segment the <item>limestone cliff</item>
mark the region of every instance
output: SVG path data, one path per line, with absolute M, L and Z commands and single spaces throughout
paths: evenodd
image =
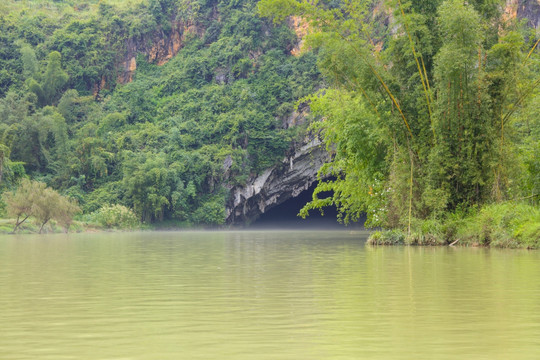
M 505 15 L 507 18 L 511 18 L 528 19 L 528 25 L 536 29 L 538 35 L 540 30 L 540 0 L 506 0 Z
M 284 158 L 282 162 L 268 169 L 261 174 L 250 179 L 245 186 L 239 186 L 231 189 L 230 198 L 226 205 L 227 219 L 227 224 L 251 223 L 267 210 L 286 201 L 292 197 L 296 197 L 303 191 L 308 189 L 316 180 L 318 171 L 329 158 L 328 152 L 317 138 L 315 139 L 306 139 L 303 145 L 296 149 L 293 154 Z
M 171 22 L 172 26 L 170 30 L 166 32 L 161 29 L 153 33 L 137 38 L 131 38 L 127 40 L 125 54 L 121 60 L 119 65 L 120 71 L 117 81 L 120 83 L 127 83 L 132 81 L 134 73 L 137 67 L 136 58 L 138 54 L 142 54 L 146 57 L 148 62 L 154 63 L 158 65 L 163 65 L 179 52 L 184 45 L 186 38 L 191 35 L 196 36 L 202 36 L 203 30 L 195 24 L 181 21 L 174 19 Z
M 118 55 L 117 62 L 117 74 L 116 82 L 120 84 L 125 84 L 131 82 L 137 68 L 137 55 L 143 55 L 148 62 L 156 64 L 160 66 L 168 62 L 171 58 L 175 56 L 184 45 L 187 37 L 194 36 L 202 37 L 204 34 L 204 29 L 195 23 L 172 19 L 171 22 L 172 25 L 170 30 L 166 31 L 159 29 L 157 31 L 140 36 L 130 38 L 126 40 L 124 50 Z M 92 92 L 95 98 L 99 98 L 101 90 L 109 88 L 110 83 L 115 80 L 102 75 L 101 81 L 93 85 Z
M 291 49 L 289 49 L 291 55 L 295 56 L 299 56 L 303 50 L 304 42 L 304 37 L 308 34 L 309 26 L 300 16 L 291 16 L 288 22 L 289 27 L 294 31 L 297 37 L 297 41 Z

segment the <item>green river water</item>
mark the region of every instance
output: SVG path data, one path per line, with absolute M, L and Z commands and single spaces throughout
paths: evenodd
M 346 231 L 324 232 L 246 232 L 123 233 L 0 237 L 0 359 L 118 359 L 292 359 L 540 359 L 540 251 L 500 250 L 476 248 L 365 247 L 366 233 Z

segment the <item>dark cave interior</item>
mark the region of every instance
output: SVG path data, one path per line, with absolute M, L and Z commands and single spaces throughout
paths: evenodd
M 342 224 L 337 221 L 337 211 L 335 207 L 328 207 L 324 209 L 324 216 L 317 210 L 310 211 L 310 216 L 305 219 L 300 218 L 297 214 L 304 205 L 312 199 L 312 194 L 316 186 L 315 182 L 309 189 L 304 191 L 294 198 L 292 198 L 279 205 L 272 208 L 263 214 L 246 228 L 253 229 L 315 229 L 319 230 L 354 229 L 362 229 L 365 221 L 365 216 L 354 223 L 347 225 Z M 321 197 L 325 195 L 324 192 Z

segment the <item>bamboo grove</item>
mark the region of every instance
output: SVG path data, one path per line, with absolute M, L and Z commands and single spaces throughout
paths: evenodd
M 319 67 L 329 84 L 328 88 L 308 98 L 314 119 L 312 130 L 320 133 L 334 159 L 320 170 L 321 181 L 310 202 L 300 213 L 305 217 L 310 210 L 336 204 L 344 221 L 354 220 L 367 211 L 370 225 L 411 230 L 411 221 L 439 217 L 450 212 L 464 212 L 484 204 L 526 198 L 533 203 L 540 189 L 538 181 L 539 120 L 536 112 L 539 104 L 538 88 L 540 83 L 538 35 L 525 24 L 504 14 L 504 2 L 475 0 L 466 2 L 461 0 L 435 1 L 412 0 L 369 1 L 353 0 L 337 1 L 263 0 L 259 3 L 260 12 L 278 22 L 292 16 L 299 16 L 310 28 L 303 51 L 315 51 L 319 57 Z

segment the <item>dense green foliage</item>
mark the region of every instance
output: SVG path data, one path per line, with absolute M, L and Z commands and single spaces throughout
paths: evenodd
M 281 160 L 300 130 L 286 128 L 283 123 L 293 110 L 297 100 L 313 92 L 320 82 L 314 53 L 294 58 L 289 53 L 297 38 L 288 26 L 275 26 L 256 15 L 256 1 L 141 0 L 128 7 L 122 1 L 44 1 L 10 2 L 4 3 L 0 18 L 0 139 L 4 152 L 2 188 L 8 189 L 16 186 L 18 179 L 27 175 L 44 182 L 78 201 L 85 213 L 89 214 L 109 205 L 118 204 L 133 209 L 142 222 L 173 220 L 191 224 L 224 224 L 227 187 L 242 184 L 251 176 Z M 149 54 L 151 48 L 176 36 L 179 28 L 182 32 L 180 52 L 164 65 L 158 66 Z M 123 62 L 136 56 L 137 71 L 128 76 Z M 125 77 L 134 77 L 133 81 L 123 84 Z
M 345 222 L 367 212 L 370 225 L 404 230 L 412 238 L 416 224 L 445 218 L 445 213 L 502 201 L 519 201 L 525 198 L 535 205 L 540 191 L 538 187 L 539 144 L 540 59 L 537 38 L 516 19 L 503 19 L 503 1 L 465 1 L 460 0 L 432 1 L 344 1 L 336 8 L 333 2 L 298 0 L 262 0 L 259 7 L 262 13 L 279 21 L 291 15 L 301 16 L 312 28 L 308 43 L 320 56 L 319 67 L 330 83 L 330 88 L 310 97 L 312 111 L 319 120 L 312 127 L 321 132 L 329 150 L 335 154 L 333 161 L 322 168 L 321 177 L 331 175 L 336 179 L 320 183 L 312 200 L 300 213 L 305 217 L 310 210 L 336 204 Z M 381 26 L 381 17 L 390 19 L 391 27 Z

